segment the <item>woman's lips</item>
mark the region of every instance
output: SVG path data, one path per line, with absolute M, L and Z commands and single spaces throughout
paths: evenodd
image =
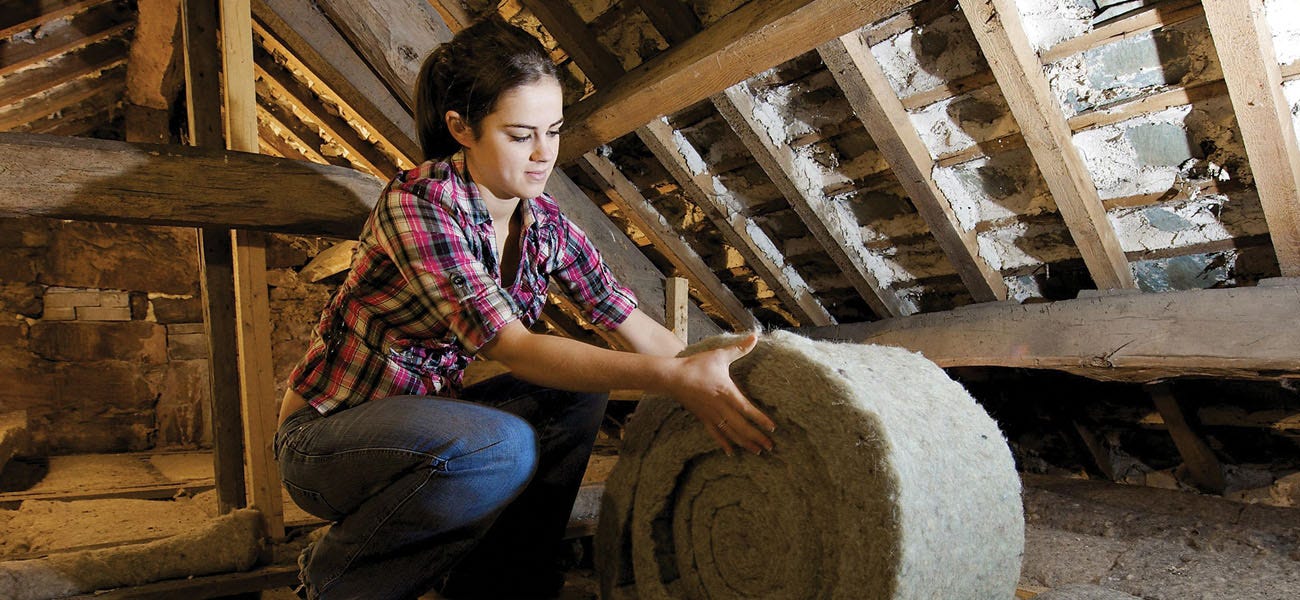
M 538 182 L 542 182 L 546 180 L 549 175 L 549 171 L 526 171 L 526 177 L 531 181 Z

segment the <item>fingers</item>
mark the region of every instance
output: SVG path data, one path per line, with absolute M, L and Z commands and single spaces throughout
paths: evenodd
M 728 442 L 720 445 L 730 456 L 731 444 L 741 447 L 755 454 L 761 454 L 763 450 L 771 451 L 774 446 L 773 442 L 740 413 L 732 413 L 731 418 L 722 418 L 711 424 L 706 424 L 706 428 L 716 440 L 720 435 Z

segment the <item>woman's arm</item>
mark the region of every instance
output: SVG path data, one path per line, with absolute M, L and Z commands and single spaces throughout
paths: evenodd
M 634 309 L 627 318 L 613 333 L 628 347 L 637 353 L 658 356 L 672 357 L 677 355 L 685 348 L 685 344 L 674 334 L 658 322 L 638 309 Z
M 752 350 L 757 337 L 751 336 L 734 345 L 680 358 L 671 357 L 667 351 L 682 346 L 671 333 L 664 330 L 673 341 L 669 342 L 639 319 L 654 322 L 638 310 L 629 319 L 637 318 L 626 332 L 622 325 L 618 331 L 634 348 L 647 350 L 647 354 L 623 352 L 599 348 L 570 339 L 532 333 L 517 320 L 505 325 L 480 352 L 488 358 L 505 364 L 519 378 L 540 385 L 573 391 L 607 391 L 620 388 L 634 388 L 672 397 L 699 419 L 710 434 L 729 455 L 734 444 L 756 453 L 772 448 L 772 442 L 762 431 L 774 431 L 774 423 L 745 398 L 731 379 L 728 368 L 731 362 Z

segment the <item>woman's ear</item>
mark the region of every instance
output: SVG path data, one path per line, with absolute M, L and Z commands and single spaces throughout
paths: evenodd
M 470 147 L 475 139 L 474 131 L 460 114 L 455 111 L 446 111 L 444 118 L 446 127 L 455 140 L 463 147 Z

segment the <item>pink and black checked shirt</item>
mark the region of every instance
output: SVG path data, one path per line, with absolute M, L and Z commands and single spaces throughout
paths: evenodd
M 476 352 L 513 319 L 530 327 L 539 317 L 546 300 L 548 280 L 552 275 L 583 308 L 594 324 L 613 330 L 637 307 L 634 294 L 616 281 L 585 234 L 562 214 L 549 194 L 525 201 L 520 261 L 515 279 L 508 288 L 500 279 L 492 222 L 485 205 L 460 162 L 429 162 L 399 174 L 389 183 L 364 227 L 349 276 L 324 309 L 306 354 L 293 371 L 289 384 L 322 414 L 378 398 L 404 394 L 455 396 L 463 371 Z

